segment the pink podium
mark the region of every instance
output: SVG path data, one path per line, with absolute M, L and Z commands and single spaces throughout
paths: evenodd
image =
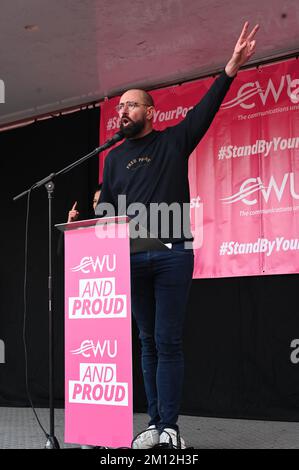
M 133 436 L 132 358 L 131 337 L 130 270 L 130 252 L 143 251 L 149 249 L 169 249 L 158 240 L 146 237 L 135 239 L 130 238 L 129 219 L 124 217 L 94 219 L 56 225 L 59 230 L 64 231 L 65 243 L 65 442 L 106 447 L 130 447 Z

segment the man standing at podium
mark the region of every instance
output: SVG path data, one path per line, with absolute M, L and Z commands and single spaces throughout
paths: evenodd
M 142 369 L 150 419 L 147 429 L 134 438 L 132 447 L 137 448 L 147 448 L 157 446 L 185 448 L 185 441 L 180 437 L 177 423 L 180 407 L 183 383 L 184 365 L 182 347 L 183 325 L 193 271 L 192 235 L 190 229 L 190 221 L 184 220 L 183 205 L 190 203 L 188 175 L 188 158 L 208 129 L 240 67 L 253 55 L 255 48 L 254 36 L 258 28 L 256 25 L 248 35 L 248 23 L 246 22 L 234 49 L 233 53 L 224 70 L 214 82 L 206 94 L 178 125 L 159 131 L 153 130 L 154 103 L 152 97 L 143 90 L 133 89 L 126 92 L 121 96 L 117 109 L 125 139 L 123 143 L 109 153 L 105 162 L 103 185 L 99 204 L 96 209 L 96 215 L 104 215 L 101 203 L 108 203 L 112 205 L 117 215 L 127 214 L 132 216 L 128 208 L 133 203 L 139 203 L 145 210 L 141 216 L 148 230 L 169 247 L 168 251 L 149 251 L 133 254 L 131 260 L 132 309 L 139 331 L 142 349 Z M 177 212 L 170 210 L 154 224 L 151 218 L 151 207 L 154 203 L 175 208 Z M 125 206 L 119 208 L 118 195 L 125 195 Z

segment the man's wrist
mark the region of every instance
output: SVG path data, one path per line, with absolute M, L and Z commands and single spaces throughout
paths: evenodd
M 225 71 L 228 76 L 232 78 L 236 76 L 238 72 L 239 68 L 239 65 L 234 62 L 235 61 L 230 60 L 227 64 L 225 68 Z

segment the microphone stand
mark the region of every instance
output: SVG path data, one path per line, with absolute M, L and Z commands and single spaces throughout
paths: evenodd
M 49 401 L 50 423 L 50 432 L 47 436 L 47 440 L 45 446 L 46 449 L 59 449 L 60 447 L 54 432 L 54 351 L 53 347 L 54 341 L 53 314 L 53 287 L 52 264 L 52 202 L 54 198 L 54 185 L 53 180 L 58 176 L 68 172 L 88 159 L 112 146 L 117 142 L 123 139 L 124 135 L 120 130 L 114 136 L 99 147 L 95 148 L 94 150 L 66 167 L 55 173 L 52 173 L 41 180 L 35 183 L 28 189 L 14 197 L 13 202 L 25 196 L 34 189 L 36 189 L 44 185 L 48 194 L 48 252 L 49 256 L 48 261 L 48 304 L 49 326 Z

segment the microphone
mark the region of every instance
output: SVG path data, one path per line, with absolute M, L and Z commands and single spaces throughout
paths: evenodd
M 115 133 L 112 137 L 113 138 L 108 139 L 104 145 L 108 147 L 105 148 L 108 148 L 116 143 L 120 141 L 125 137 L 123 131 L 119 130 L 119 131 Z
M 117 132 L 109 139 L 103 144 L 99 147 L 94 150 L 94 153 L 98 153 L 103 151 L 114 145 L 116 143 L 120 141 L 125 137 L 123 131 L 120 130 Z
M 57 176 L 61 174 L 65 173 L 69 171 L 79 164 L 83 163 L 87 159 L 112 146 L 116 143 L 120 141 L 125 137 L 123 132 L 120 130 L 109 139 L 102 145 L 98 147 L 88 154 L 76 161 L 56 173 L 51 173 L 50 175 L 35 183 L 30 189 L 23 192 L 13 198 L 14 201 L 26 195 L 33 189 L 37 188 L 50 182 Z

